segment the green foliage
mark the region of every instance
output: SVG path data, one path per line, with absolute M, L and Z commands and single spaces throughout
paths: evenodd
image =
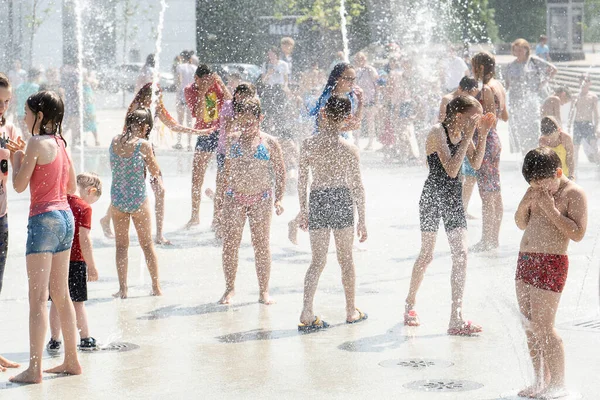
M 452 39 L 471 42 L 495 42 L 498 38 L 498 27 L 495 21 L 495 10 L 490 7 L 488 0 L 452 0 L 453 19 L 458 23 L 451 25 L 449 34 Z
M 314 21 L 323 28 L 330 30 L 340 30 L 340 14 L 339 10 L 340 4 L 340 0 L 274 0 L 274 8 L 276 16 L 287 15 L 299 15 L 298 23 L 310 20 Z M 345 0 L 346 16 L 348 25 L 352 23 L 352 19 L 360 16 L 365 9 L 362 0 Z
M 584 13 L 584 40 L 587 42 L 600 42 L 600 0 L 585 0 Z
M 498 35 L 501 40 L 507 42 L 511 42 L 518 38 L 524 38 L 533 43 L 537 42 L 539 35 L 546 32 L 546 0 L 489 0 L 490 5 L 495 11 L 495 20 L 498 26 Z
M 33 44 L 34 38 L 39 28 L 48 18 L 54 7 L 54 1 L 50 0 L 46 1 L 42 0 L 33 0 L 30 4 L 30 14 L 26 14 L 24 18 L 30 31 L 29 34 L 29 47 L 28 51 L 29 63 L 33 64 Z

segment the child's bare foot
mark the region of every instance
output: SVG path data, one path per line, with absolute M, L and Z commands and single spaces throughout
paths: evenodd
M 113 238 L 115 237 L 113 233 L 110 225 L 111 221 L 110 217 L 106 216 L 105 216 L 100 219 L 100 223 L 104 234 L 106 238 Z
M 274 299 L 269 296 L 268 292 L 267 292 L 260 294 L 258 302 L 261 304 L 267 305 L 271 305 L 276 303 Z
M 160 236 L 156 235 L 158 236 L 155 239 L 155 243 L 159 245 L 168 245 L 168 246 L 172 245 L 172 242 L 164 237 L 165 236 Z
M 222 297 L 218 302 L 218 304 L 231 304 L 231 300 L 234 295 L 235 295 L 235 291 L 233 289 L 231 290 L 226 290 Z
M 518 392 L 518 396 L 520 397 L 529 398 L 535 398 L 536 395 L 540 390 L 539 384 L 535 384 L 530 386 Z
M 30 366 L 29 368 L 17 375 L 9 378 L 9 381 L 15 383 L 24 383 L 37 384 L 42 382 L 42 371 L 33 371 Z
M 115 298 L 126 299 L 127 297 L 127 290 L 125 289 L 120 289 L 120 290 L 112 295 Z
M 0 357 L 0 370 L 5 372 L 6 368 L 17 368 L 21 366 L 17 363 L 11 361 L 1 356 Z
M 58 374 L 78 375 L 82 374 L 82 370 L 81 366 L 77 360 L 68 363 L 66 361 L 62 364 L 53 368 L 48 369 L 43 372 L 49 373 Z
M 297 238 L 298 230 L 298 224 L 296 220 L 294 219 L 295 220 L 291 220 L 288 224 L 288 238 L 290 242 L 296 245 L 298 244 Z
M 155 286 L 153 285 L 152 291 L 150 293 L 151 296 L 162 296 L 162 291 L 159 285 Z
M 214 201 L 215 193 L 211 188 L 207 188 L 205 191 L 205 195 L 209 198 Z
M 197 218 L 191 218 L 187 223 L 185 226 L 185 229 L 191 229 L 191 228 L 199 225 L 200 223 L 199 217 Z
M 468 250 L 474 253 L 490 251 L 499 247 L 498 243 L 493 243 L 482 241 L 479 242 Z

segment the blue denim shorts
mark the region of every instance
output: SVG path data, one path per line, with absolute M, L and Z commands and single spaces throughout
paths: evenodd
M 58 210 L 47 212 L 30 217 L 28 223 L 28 234 L 26 246 L 26 255 L 40 253 L 49 253 L 56 254 L 70 249 L 71 247 L 74 235 L 74 220 L 71 210 Z

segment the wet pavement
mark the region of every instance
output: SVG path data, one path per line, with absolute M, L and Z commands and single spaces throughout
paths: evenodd
M 516 156 L 509 154 L 507 142 L 501 168 L 505 210 L 499 250 L 469 256 L 464 316 L 485 328 L 480 337 L 451 337 L 445 334 L 450 310 L 450 255 L 445 233 L 441 229 L 435 255 L 416 301 L 423 326 L 409 329 L 400 324 L 412 266 L 420 247 L 418 200 L 427 170 L 421 166 L 404 167 L 381 162 L 381 154 L 372 151 L 363 155 L 369 239 L 354 252 L 357 271 L 357 306 L 370 315 L 366 322 L 346 326 L 340 271 L 332 248 L 319 285 L 314 311 L 333 326 L 329 330 L 301 336 L 296 329 L 302 304 L 303 278 L 311 258 L 307 233 L 301 233 L 298 247 L 287 242 L 287 223 L 299 210 L 296 196 L 285 197 L 285 214 L 273 218 L 271 294 L 278 303 L 271 306 L 258 305 L 257 283 L 248 231 L 243 237 L 237 281 L 237 293 L 231 306 L 216 305 L 224 288 L 220 249 L 210 230 L 212 203 L 203 197 L 200 228 L 188 232 L 182 229 L 189 217 L 190 201 L 189 155 L 159 152 L 159 162 L 163 165 L 167 194 L 166 235 L 175 245 L 157 248 L 164 297 L 149 297 L 150 283 L 136 240 L 130 250 L 130 299 L 117 301 L 110 296 L 117 290 L 113 240 L 104 239 L 98 222 L 109 203 L 109 177 L 103 176 L 106 194 L 95 204 L 92 234 L 101 281 L 89 284 L 88 310 L 92 335 L 109 350 L 81 354 L 83 376 L 54 378 L 46 374 L 42 385 L 17 386 L 6 383 L 14 371 L 0 373 L 0 399 L 78 398 L 97 399 L 220 398 L 299 398 L 307 396 L 338 398 L 481 399 L 515 398 L 515 392 L 531 382 L 532 374 L 514 292 L 514 273 L 521 234 L 513 223 L 513 213 L 526 188 Z M 565 344 L 568 388 L 589 400 L 600 397 L 598 286 L 600 224 L 594 216 L 599 212 L 598 170 L 586 163 L 577 174 L 590 199 L 590 222 L 586 239 L 570 247 L 571 268 L 556 322 Z M 28 196 L 9 192 L 11 242 L 0 307 L 0 354 L 26 366 L 28 358 L 28 307 L 24 251 L 26 232 Z M 469 221 L 469 244 L 477 243 L 481 233 L 481 220 Z M 481 202 L 475 193 L 469 212 L 480 216 Z M 45 356 L 44 367 L 58 365 L 61 359 Z M 214 165 L 204 182 L 214 182 Z

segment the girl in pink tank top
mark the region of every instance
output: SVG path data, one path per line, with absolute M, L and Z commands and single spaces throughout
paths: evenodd
M 21 194 L 29 185 L 31 193 L 31 201 L 26 249 L 26 264 L 29 283 L 30 313 L 30 357 L 29 368 L 9 380 L 13 382 L 38 383 L 42 381 L 42 359 L 48 319 L 46 302 L 49 294 L 58 311 L 63 332 L 65 355 L 63 364 L 45 371 L 51 373 L 63 373 L 77 375 L 82 373 L 77 354 L 77 333 L 74 308 L 69 294 L 68 281 L 70 250 L 73 239 L 74 225 L 73 218 L 66 196 L 76 191 L 76 181 L 74 169 L 65 148 L 66 144 L 62 136 L 63 102 L 55 92 L 41 91 L 29 97 L 25 106 L 25 125 L 32 136 L 26 144 L 21 138 L 9 142 L 7 146 L 11 153 L 10 158 L 13 165 L 13 185 L 15 190 Z

